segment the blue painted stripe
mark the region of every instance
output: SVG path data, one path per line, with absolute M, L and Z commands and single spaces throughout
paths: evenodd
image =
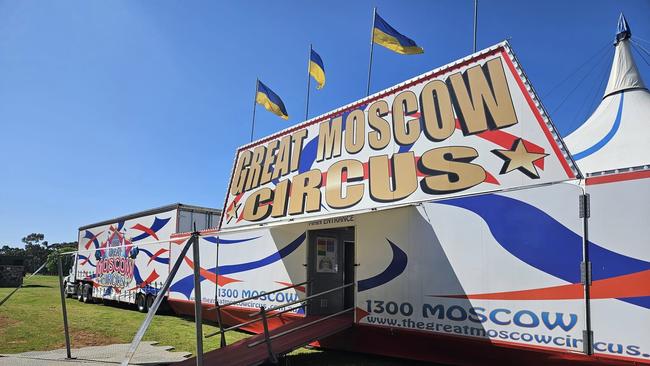
M 370 278 L 358 281 L 357 287 L 359 292 L 365 291 L 385 284 L 391 281 L 404 272 L 408 262 L 408 258 L 405 252 L 402 250 L 395 244 L 386 238 L 392 249 L 392 260 L 385 270 L 377 275 Z
M 246 242 L 257 239 L 262 236 L 243 239 L 225 239 L 215 236 L 211 236 L 209 237 L 204 237 L 205 240 L 211 243 L 216 244 L 236 244 L 244 242 Z
M 616 118 L 612 127 L 608 133 L 599 141 L 595 144 L 588 148 L 580 152 L 573 155 L 574 160 L 580 160 L 596 152 L 605 146 L 614 136 L 617 132 L 620 126 L 623 106 L 624 96 L 624 92 L 621 92 L 621 98 L 619 104 Z

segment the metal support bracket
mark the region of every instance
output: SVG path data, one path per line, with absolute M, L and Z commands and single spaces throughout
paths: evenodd
M 590 195 L 587 193 L 579 196 L 579 218 L 589 218 L 590 216 Z
M 592 269 L 591 262 L 581 262 L 580 268 L 581 276 L 581 283 L 585 285 L 591 286 L 592 282 Z
M 583 330 L 583 352 L 588 355 L 593 355 L 593 331 L 589 330 Z

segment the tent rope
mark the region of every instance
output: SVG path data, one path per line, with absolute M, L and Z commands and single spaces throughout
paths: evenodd
M 604 45 L 606 46 L 601 47 L 597 52 L 588 58 L 581 64 L 548 91 L 544 93 L 541 97 L 541 99 L 544 99 L 550 95 L 558 88 L 570 79 L 580 71 L 584 67 L 598 57 L 602 57 L 599 55 L 604 51 L 611 47 L 611 41 Z

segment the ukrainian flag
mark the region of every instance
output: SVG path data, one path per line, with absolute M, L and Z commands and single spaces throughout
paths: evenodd
M 286 120 L 288 120 L 289 117 L 283 102 L 278 95 L 260 81 L 258 79 L 256 98 L 256 102 L 261 105 L 267 110 L 277 115 Z
M 422 48 L 417 45 L 413 40 L 401 34 L 387 23 L 384 19 L 380 17 L 378 13 L 375 14 L 373 33 L 373 42 L 387 48 L 400 54 L 419 54 L 424 52 Z
M 320 56 L 312 49 L 310 55 L 309 70 L 309 74 L 315 79 L 318 84 L 317 89 L 322 89 L 325 83 L 325 74 L 324 65 Z

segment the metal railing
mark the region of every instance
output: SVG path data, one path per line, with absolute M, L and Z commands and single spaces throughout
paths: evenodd
M 216 310 L 220 330 L 206 335 L 206 339 L 217 335 L 221 335 L 221 347 L 227 346 L 225 335 L 226 332 L 239 329 L 245 326 L 258 322 L 262 322 L 264 338 L 248 345 L 249 348 L 265 343 L 267 346 L 268 360 L 272 363 L 277 363 L 277 359 L 272 346 L 272 340 L 276 339 L 296 331 L 340 315 L 353 310 L 353 307 L 322 317 L 296 327 L 271 336 L 269 331 L 268 320 L 281 315 L 304 307 L 312 300 L 323 295 L 355 286 L 355 283 L 349 283 L 314 294 L 308 296 L 288 303 L 268 308 L 264 306 L 260 306 L 260 310 L 248 316 L 257 318 L 234 325 L 224 329 L 221 320 L 221 309 L 259 298 L 260 297 L 305 285 L 312 281 L 306 281 L 301 283 L 285 287 L 221 305 L 217 304 L 209 310 Z M 292 307 L 290 306 L 300 304 Z

